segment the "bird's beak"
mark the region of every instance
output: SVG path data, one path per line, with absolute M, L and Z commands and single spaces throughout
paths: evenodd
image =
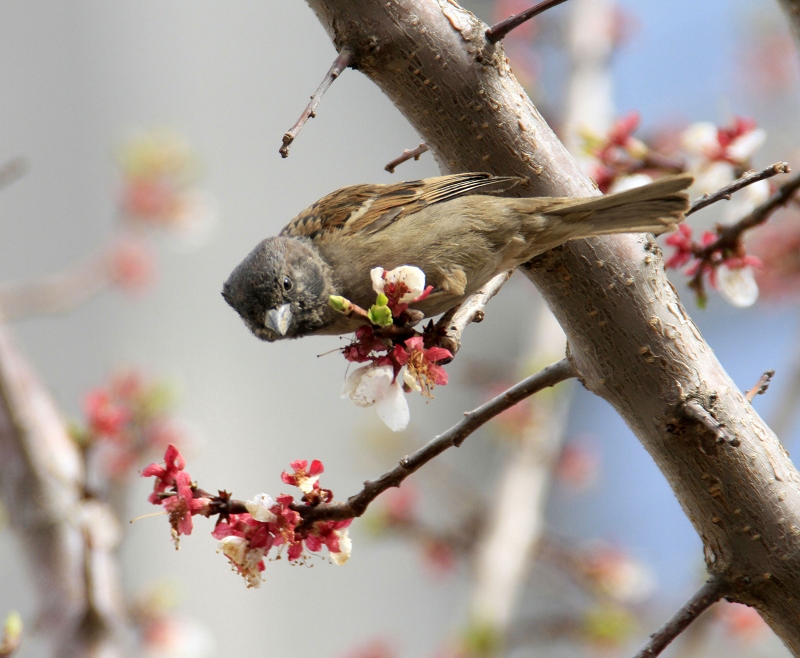
M 265 318 L 265 326 L 269 328 L 281 336 L 285 335 L 290 325 L 292 318 L 292 312 L 288 303 L 277 308 L 267 311 Z

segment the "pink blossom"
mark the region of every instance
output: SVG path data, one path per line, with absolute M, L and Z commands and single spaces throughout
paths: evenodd
M 107 391 L 102 389 L 94 389 L 87 394 L 84 401 L 84 410 L 91 432 L 100 437 L 114 439 L 118 439 L 131 419 L 130 411 L 124 406 L 115 402 Z
M 155 273 L 155 257 L 151 247 L 144 241 L 133 239 L 129 239 L 119 243 L 109 251 L 108 265 L 109 277 L 121 288 L 129 292 L 138 292 L 145 288 L 153 281 Z
M 195 498 L 190 475 L 184 471 L 185 465 L 185 460 L 175 446 L 170 443 L 165 453 L 165 466 L 154 463 L 145 468 L 142 472 L 142 477 L 155 477 L 154 491 L 147 499 L 153 504 L 162 505 L 168 514 L 174 540 L 177 548 L 179 535 L 191 535 L 193 526 L 191 517 L 196 514 L 207 516 L 211 513 L 210 499 L 206 497 L 199 497 Z M 170 487 L 175 493 L 167 497 L 162 497 Z
M 423 347 L 423 337 L 415 336 L 405 341 L 404 346 L 396 345 L 392 353 L 395 361 L 399 366 L 406 366 L 411 376 L 421 387 L 425 395 L 431 397 L 431 391 L 435 385 L 445 385 L 449 382 L 447 372 L 436 362 L 452 358 L 452 354 L 449 350 L 435 346 L 427 349 Z

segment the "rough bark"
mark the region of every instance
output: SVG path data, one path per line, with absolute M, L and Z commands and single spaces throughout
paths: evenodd
M 523 269 L 540 290 L 567 334 L 573 361 L 585 386 L 614 405 L 656 461 L 703 541 L 708 572 L 723 580 L 728 598 L 755 606 L 794 654 L 800 656 L 800 478 L 782 446 L 724 371 L 667 281 L 658 245 L 646 235 L 579 240 L 544 255 Z M 357 67 L 383 90 L 419 132 L 445 173 L 474 170 L 529 177 L 529 183 L 518 190 L 520 195 L 587 196 L 597 193 L 544 121 L 514 77 L 500 43 L 492 46 L 484 38 L 485 25 L 451 0 L 307 0 L 340 51 L 346 45 L 356 53 Z M 742 442 L 739 447 L 716 444 L 711 431 L 682 413 L 682 402 L 694 398 Z

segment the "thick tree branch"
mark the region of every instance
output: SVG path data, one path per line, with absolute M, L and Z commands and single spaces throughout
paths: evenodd
M 668 622 L 652 635 L 650 640 L 644 648 L 636 654 L 635 658 L 655 658 L 679 635 L 708 608 L 722 598 L 725 593 L 720 582 L 712 578 L 705 583 L 682 607 Z
M 783 448 L 716 359 L 666 279 L 658 245 L 648 236 L 626 235 L 574 241 L 546 253 L 521 269 L 541 291 L 568 337 L 571 358 L 586 388 L 604 398 L 619 412 L 660 467 L 704 543 L 707 569 L 734 584 L 728 598 L 755 606 L 792 651 L 800 656 L 800 539 L 791 529 L 800 527 L 800 477 Z M 543 120 L 511 72 L 501 44 L 487 43 L 486 26 L 451 0 L 405 0 L 387 3 L 374 0 L 307 0 L 339 50 L 349 45 L 356 53 L 360 69 L 387 94 L 426 143 L 444 173 L 479 171 L 525 177 L 527 181 L 510 192 L 520 196 L 590 196 L 598 193 Z M 707 429 L 678 411 L 682 399 L 710 399 L 714 394 L 714 417 L 741 441 L 741 448 L 733 449 L 707 441 Z
M 56 642 L 54 657 L 77 658 L 81 656 L 118 656 L 120 648 L 113 633 L 124 614 L 119 594 L 114 547 L 96 538 L 109 537 L 108 518 L 99 513 L 97 504 L 85 497 L 85 472 L 76 444 L 68 437 L 64 424 L 51 399 L 0 325 L 0 484 L 0 492 L 5 508 L 14 511 L 9 517 L 11 526 L 20 537 L 33 574 L 41 609 L 42 626 Z
M 353 65 L 355 61 L 355 55 L 352 50 L 345 48 L 340 52 L 314 94 L 312 95 L 309 103 L 295 124 L 284 134 L 279 152 L 283 158 L 288 157 L 290 146 L 308 119 L 316 117 L 316 109 L 325 93 L 337 77 L 347 68 Z
M 569 359 L 563 359 L 524 380 L 472 411 L 466 412 L 463 420 L 433 439 L 413 454 L 402 459 L 398 466 L 376 479 L 366 482 L 361 492 L 350 497 L 346 502 L 323 504 L 317 506 L 299 505 L 294 508 L 303 516 L 303 527 L 316 521 L 330 519 L 340 520 L 361 516 L 376 497 L 391 487 L 397 487 L 410 475 L 447 449 L 460 446 L 466 438 L 494 417 L 526 398 L 544 389 L 576 376 Z

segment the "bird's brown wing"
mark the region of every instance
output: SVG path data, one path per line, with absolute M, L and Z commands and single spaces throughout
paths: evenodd
M 464 173 L 386 185 L 376 184 L 361 184 L 340 189 L 320 199 L 298 215 L 281 231 L 281 235 L 307 237 L 314 240 L 340 232 L 347 234 L 361 233 L 370 234 L 381 230 L 390 224 L 415 213 L 427 206 L 478 192 L 488 193 L 504 191 L 522 180 L 514 177 L 496 177 L 486 173 Z

